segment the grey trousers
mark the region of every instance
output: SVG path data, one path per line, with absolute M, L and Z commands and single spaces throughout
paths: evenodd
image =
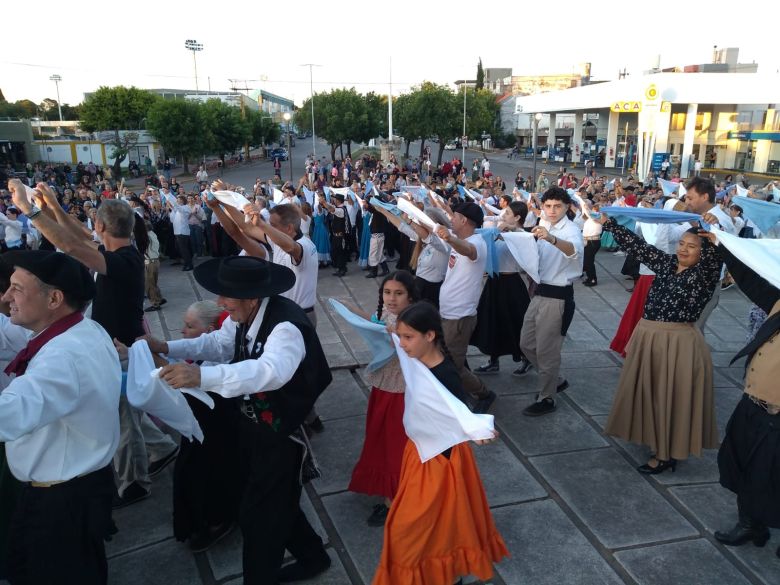
M 155 461 L 163 458 L 170 454 L 177 446 L 173 439 L 162 431 L 151 421 L 147 415 L 131 406 L 125 396 L 121 396 L 119 406 L 120 428 L 120 436 L 119 445 L 114 456 L 114 466 L 117 474 L 118 484 L 118 491 L 120 496 L 131 483 L 135 482 L 148 491 L 151 485 L 151 481 L 148 474 L 148 466 L 150 461 Z
M 476 398 L 485 396 L 489 391 L 481 380 L 466 367 L 466 355 L 470 339 L 477 322 L 477 315 L 457 319 L 442 319 L 442 326 L 445 343 L 457 369 L 462 382 L 464 391 Z
M 565 301 L 536 295 L 532 298 L 524 319 L 521 332 L 520 349 L 538 372 L 538 400 L 555 397 L 557 393 L 557 387 L 560 382 L 559 375 L 561 360 L 561 349 L 565 338 L 561 333 L 562 320 Z

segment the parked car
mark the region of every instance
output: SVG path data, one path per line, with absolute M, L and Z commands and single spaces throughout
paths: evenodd
M 269 153 L 269 158 L 273 159 L 278 158 L 283 161 L 288 161 L 288 153 L 287 149 L 282 147 L 272 149 Z
M 452 140 L 446 143 L 444 147 L 445 150 L 456 150 L 458 146 L 457 145 L 456 141 Z

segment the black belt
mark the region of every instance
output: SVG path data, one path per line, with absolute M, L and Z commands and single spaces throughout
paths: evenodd
M 575 309 L 575 305 L 572 285 L 564 286 L 559 286 L 547 284 L 538 284 L 535 294 L 539 296 L 556 299 L 564 301 L 564 310 L 562 318 L 561 335 L 565 336 L 573 319 Z
M 309 313 L 314 312 L 315 308 L 313 305 L 312 307 L 303 309 L 304 311 L 304 313 Z

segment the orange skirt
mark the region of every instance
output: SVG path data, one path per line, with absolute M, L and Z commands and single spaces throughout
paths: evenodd
M 423 464 L 413 442 L 408 440 L 404 453 L 399 489 L 390 509 L 384 529 L 384 543 L 379 566 L 371 585 L 450 585 L 460 576 L 473 575 L 483 580 L 489 579 L 493 574 L 493 564 L 510 555 L 494 524 L 471 448 L 466 442 L 453 447 L 449 459 L 441 455 Z

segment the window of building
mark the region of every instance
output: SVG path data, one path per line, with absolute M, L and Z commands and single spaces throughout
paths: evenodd
M 683 112 L 678 112 L 672 114 L 670 126 L 670 130 L 677 131 L 684 130 L 685 128 L 686 118 L 687 114 Z

